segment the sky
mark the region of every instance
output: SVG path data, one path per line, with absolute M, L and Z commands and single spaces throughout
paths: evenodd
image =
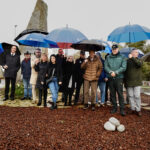
M 139 24 L 150 28 L 150 0 L 44 0 L 48 6 L 48 32 L 52 31 L 53 29 L 65 27 L 67 23 L 69 27 L 77 29 L 90 39 L 98 39 L 107 40 L 107 37 L 115 28 L 129 24 Z M 17 35 L 24 30 L 25 30 L 27 26 L 36 3 L 36 0 L 0 0 L 0 19 L 1 17 L 0 26 L 0 42 L 6 42 L 13 43 L 16 34 Z M 15 24 L 17 26 L 15 29 Z M 14 32 L 16 28 L 16 33 Z

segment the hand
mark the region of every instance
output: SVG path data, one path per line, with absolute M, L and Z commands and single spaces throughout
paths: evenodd
M 84 62 L 87 63 L 88 61 L 88 59 L 85 59 Z
M 108 78 L 104 78 L 104 81 L 107 82 L 108 80 Z
M 63 84 L 61 83 L 63 82 L 59 82 L 59 85 Z
M 46 77 L 48 77 L 48 74 L 46 74 Z
M 7 69 L 9 67 L 6 65 L 2 67 L 5 69 Z
M 133 57 L 132 54 L 129 54 L 128 57 L 131 58 Z
M 44 82 L 41 82 L 42 85 L 44 85 Z
M 39 59 L 36 59 L 35 62 L 36 66 L 40 61 Z
M 112 77 L 115 77 L 116 75 L 113 71 L 111 74 Z

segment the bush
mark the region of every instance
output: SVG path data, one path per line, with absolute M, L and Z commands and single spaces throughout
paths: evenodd
M 150 81 L 150 62 L 144 62 L 143 65 L 142 69 L 143 75 L 143 80 L 148 81 Z

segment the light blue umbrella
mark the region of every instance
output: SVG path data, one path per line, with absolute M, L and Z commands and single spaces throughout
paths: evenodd
M 79 42 L 83 40 L 87 40 L 87 38 L 84 34 L 77 30 L 72 28 L 66 27 L 64 28 L 62 28 L 56 29 L 52 31 L 47 35 L 45 39 L 48 43 L 52 41 L 56 42 L 60 48 L 66 48 L 64 49 L 71 48 L 70 46 L 74 43 L 75 43 Z
M 127 59 L 128 57 L 128 56 L 134 47 L 127 47 L 129 48 L 124 48 L 120 49 L 120 54 L 124 55 Z M 144 56 L 144 53 L 140 50 L 138 48 L 139 56 L 137 57 L 142 58 L 140 57 Z
M 32 33 L 24 35 L 17 40 L 16 41 L 20 44 L 18 45 L 23 45 L 36 47 L 51 48 L 58 48 L 57 43 L 52 41 L 48 41 L 50 42 L 48 43 L 44 40 L 46 36 L 46 35 L 39 33 Z
M 110 41 L 118 43 L 124 42 L 127 43 L 132 43 L 145 40 L 150 39 L 150 29 L 146 28 L 148 27 L 141 26 L 137 24 L 133 25 L 128 25 L 121 27 L 117 28 L 111 32 L 109 36 L 108 37 L 108 41 Z

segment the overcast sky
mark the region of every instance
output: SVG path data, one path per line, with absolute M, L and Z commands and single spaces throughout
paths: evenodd
M 79 30 L 83 33 L 89 38 L 94 38 L 106 40 L 110 32 L 117 27 L 125 25 L 129 23 L 134 24 L 139 24 L 150 28 L 150 0 L 44 0 L 48 6 L 48 31 L 52 31 L 53 29 L 58 28 L 65 27 L 67 23 L 71 27 Z M 0 0 L 0 19 L 1 17 L 0 26 L 0 42 L 8 42 L 12 43 L 15 36 L 15 29 L 14 25 L 18 25 L 16 29 L 17 29 L 17 34 L 26 29 L 28 23 L 36 3 L 36 0 Z

